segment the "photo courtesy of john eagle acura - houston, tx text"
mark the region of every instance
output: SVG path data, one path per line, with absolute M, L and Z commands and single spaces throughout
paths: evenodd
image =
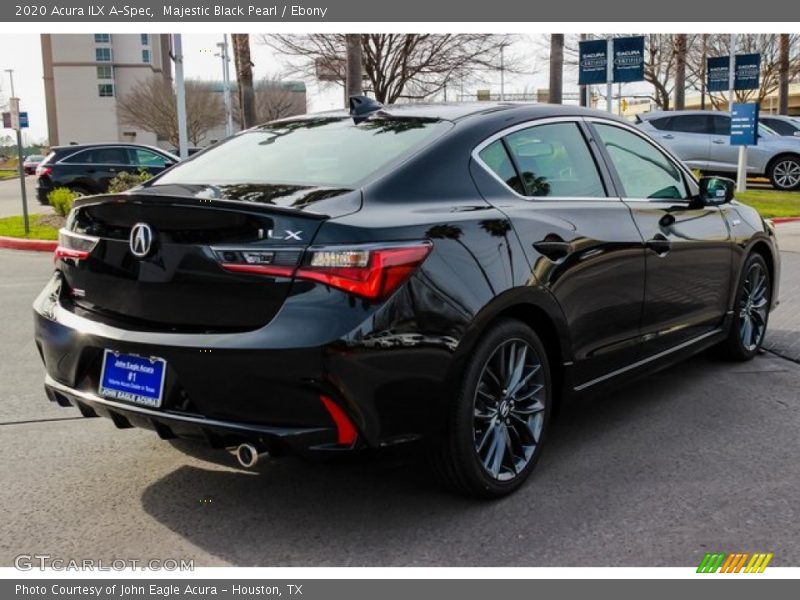
M 89 416 L 106 416 L 118 427 L 146 427 L 164 438 L 189 438 L 234 453 L 243 467 L 280 455 L 329 456 L 413 443 L 441 483 L 470 496 L 498 497 L 516 490 L 533 471 L 555 412 L 568 398 L 599 392 L 715 346 L 733 360 L 749 360 L 759 351 L 777 298 L 780 264 L 773 226 L 733 198 L 733 181 L 719 177 L 696 178 L 680 161 L 641 130 L 605 113 L 569 106 L 491 103 L 385 105 L 355 95 L 349 109 L 279 120 L 243 132 L 168 169 L 129 192 L 79 198 L 60 233 L 53 276 L 34 303 L 35 339 L 46 369 L 45 388 L 49 399 Z

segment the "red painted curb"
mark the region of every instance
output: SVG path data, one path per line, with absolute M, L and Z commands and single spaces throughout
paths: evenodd
M 0 236 L 0 248 L 19 250 L 23 250 L 47 252 L 53 252 L 56 248 L 59 242 L 52 240 L 44 240 L 19 238 Z
M 779 217 L 775 218 L 769 219 L 772 223 L 777 224 L 795 222 L 800 221 L 800 217 Z

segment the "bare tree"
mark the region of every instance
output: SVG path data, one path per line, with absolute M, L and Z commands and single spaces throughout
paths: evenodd
M 240 109 L 243 119 L 242 124 L 245 129 L 256 125 L 257 120 L 253 82 L 253 64 L 251 59 L 249 34 L 232 34 L 232 41 L 237 79 L 237 85 Z
M 779 43 L 779 114 L 784 115 L 788 115 L 788 97 L 790 73 L 790 38 L 789 34 L 780 34 Z
M 281 80 L 279 76 L 268 76 L 254 83 L 254 92 L 257 124 L 264 123 L 305 112 L 305 103 L 301 102 L 298 95 L 292 89 L 292 84 Z M 234 107 L 233 116 L 235 122 L 241 125 L 242 121 L 242 114 L 239 105 Z
M 549 93 L 548 102 L 555 104 L 561 104 L 563 100 L 563 79 L 564 57 L 564 34 L 551 34 L 549 70 Z
M 178 128 L 175 92 L 170 82 L 163 77 L 155 76 L 141 81 L 126 94 L 120 97 L 117 104 L 120 121 L 124 124 L 155 133 L 159 139 L 167 141 L 176 146 L 178 145 Z M 206 84 L 195 81 L 185 81 L 186 100 L 187 132 L 190 142 L 195 146 L 201 144 L 209 130 L 223 123 L 224 113 L 221 97 Z
M 346 97 L 363 95 L 363 77 L 361 36 L 358 34 L 346 34 Z
M 377 100 L 384 103 L 395 103 L 399 98 L 424 99 L 439 93 L 450 83 L 474 77 L 476 72 L 485 69 L 496 69 L 500 48 L 511 43 L 511 36 L 487 34 L 361 34 L 360 38 L 364 71 L 371 91 Z M 322 75 L 324 79 L 346 85 L 346 34 L 276 35 L 263 35 L 262 41 L 283 55 L 289 57 L 290 67 L 294 72 L 307 76 Z M 514 67 L 507 64 L 505 69 L 509 70 Z

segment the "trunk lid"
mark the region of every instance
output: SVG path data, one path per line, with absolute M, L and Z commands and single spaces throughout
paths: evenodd
M 217 332 L 250 330 L 266 325 L 278 312 L 289 293 L 293 271 L 319 228 L 331 216 L 310 209 L 318 203 L 308 203 L 292 208 L 271 203 L 199 196 L 195 194 L 175 195 L 155 194 L 149 189 L 124 194 L 90 197 L 77 201 L 66 227 L 62 240 L 97 240 L 84 258 L 67 255 L 58 262 L 66 284 L 63 295 L 64 306 L 90 318 L 127 329 L 184 332 Z M 361 206 L 359 192 L 314 190 L 317 196 L 326 196 L 329 213 L 344 214 Z M 230 265 L 248 268 L 250 264 L 271 265 L 276 274 L 256 275 L 232 269 Z

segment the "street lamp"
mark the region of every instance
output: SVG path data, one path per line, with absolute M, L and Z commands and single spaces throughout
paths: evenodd
M 223 34 L 223 41 L 216 44 L 220 51 L 215 55 L 221 58 L 223 75 L 223 95 L 226 119 L 225 121 L 226 137 L 230 137 L 233 133 L 232 107 L 231 96 L 230 81 L 229 64 L 230 60 L 228 50 L 227 34 Z

